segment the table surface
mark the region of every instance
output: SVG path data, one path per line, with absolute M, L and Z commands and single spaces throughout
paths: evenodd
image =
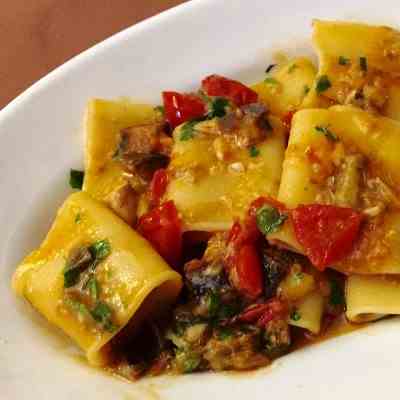
M 184 2 L 186 0 L 2 0 L 0 20 L 0 109 L 33 83 L 46 74 L 75 55 L 117 32 L 137 22 L 171 7 Z

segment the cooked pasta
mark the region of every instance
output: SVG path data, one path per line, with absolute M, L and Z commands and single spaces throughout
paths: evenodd
M 91 363 L 133 380 L 163 373 L 186 373 L 198 371 L 247 370 L 269 365 L 276 358 L 306 343 L 331 336 L 340 321 L 359 324 L 400 313 L 400 157 L 400 33 L 391 28 L 344 22 L 313 21 L 313 43 L 319 59 L 318 69 L 307 57 L 281 59 L 267 68 L 265 79 L 251 86 L 219 75 L 210 75 L 202 80 L 200 89 L 192 93 L 162 91 L 162 106 L 139 105 L 127 100 L 90 99 L 85 116 L 85 171 L 71 170 L 70 185 L 78 191 L 67 198 L 42 244 L 22 261 L 13 276 L 13 289 L 77 343 Z

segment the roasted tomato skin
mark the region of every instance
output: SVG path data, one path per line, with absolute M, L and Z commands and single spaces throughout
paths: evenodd
M 168 177 L 166 169 L 157 169 L 153 175 L 149 188 L 150 192 L 150 201 L 152 206 L 158 206 L 162 197 L 165 193 L 168 183 Z
M 177 210 L 173 201 L 169 201 L 164 203 L 145 214 L 139 219 L 137 228 L 138 232 L 152 244 L 155 249 L 170 265 L 176 269 L 178 269 L 180 265 L 182 250 L 182 228 L 180 219 Z
M 344 258 L 352 249 L 358 234 L 362 220 L 362 215 L 350 208 L 318 204 L 313 204 L 309 205 L 302 205 L 291 211 L 291 217 L 293 224 L 295 234 L 297 239 L 304 249 L 306 254 L 314 266 L 321 271 Z
M 209 96 L 216 96 L 228 98 L 230 100 L 236 105 L 240 107 L 246 104 L 255 103 L 258 99 L 258 95 L 256 92 L 239 82 L 219 75 L 214 74 L 207 77 L 203 79 L 202 84 L 202 90 Z

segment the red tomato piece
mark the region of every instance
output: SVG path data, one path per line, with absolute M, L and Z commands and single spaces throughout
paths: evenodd
M 258 326 L 263 327 L 269 322 L 272 320 L 277 319 L 286 319 L 288 311 L 288 307 L 287 304 L 276 298 L 271 300 L 267 303 L 269 307 L 259 319 L 257 323 Z
M 172 266 L 176 268 L 178 267 L 181 259 L 182 247 L 182 233 L 181 222 L 179 218 L 177 210 L 173 201 L 169 201 L 153 209 L 139 219 L 137 231 L 150 242 L 158 253 Z
M 206 112 L 206 108 L 204 102 L 199 97 L 189 94 L 183 94 L 176 92 L 166 91 L 162 93 L 165 115 L 167 122 L 174 128 L 184 122 L 203 116 Z
M 254 91 L 241 83 L 237 81 L 233 80 L 214 74 L 207 77 L 202 81 L 202 89 L 207 95 L 212 96 L 218 96 L 227 98 L 232 101 L 235 105 L 240 106 L 251 103 L 257 102 L 258 98 L 258 94 Z
M 165 193 L 168 183 L 168 178 L 167 173 L 165 169 L 160 169 L 154 172 L 152 179 L 150 183 L 150 201 L 153 206 L 157 206 L 160 202 L 161 198 Z
M 306 254 L 315 267 L 322 271 L 331 264 L 340 261 L 350 252 L 357 237 L 362 219 L 362 215 L 350 208 L 339 207 L 330 205 L 313 204 L 300 206 L 293 210 L 291 214 L 295 234 L 298 241 L 304 248 Z
M 240 248 L 236 261 L 236 265 L 237 289 L 247 297 L 254 299 L 261 295 L 263 288 L 263 277 L 261 263 L 255 246 L 251 244 L 245 244 Z
M 241 322 L 256 322 L 269 308 L 269 307 L 268 303 L 262 303 L 260 304 L 252 305 L 247 308 L 238 316 L 238 320 Z
M 289 111 L 282 117 L 282 121 L 285 126 L 289 128 L 291 127 L 292 120 L 295 113 L 295 111 Z

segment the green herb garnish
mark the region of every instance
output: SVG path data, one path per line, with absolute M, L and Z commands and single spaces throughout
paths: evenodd
M 258 228 L 262 233 L 266 235 L 276 231 L 278 227 L 282 225 L 287 218 L 286 214 L 281 214 L 278 210 L 272 207 L 265 205 L 258 209 L 256 215 L 256 220 Z
M 199 123 L 199 121 L 195 120 L 187 122 L 181 127 L 180 137 L 181 142 L 182 141 L 186 141 L 191 139 L 193 138 L 195 133 L 194 129 L 195 125 Z
M 287 71 L 290 75 L 297 67 L 298 69 L 298 67 L 295 63 L 290 66 L 289 67 L 287 70 Z
M 75 223 L 78 224 L 81 222 L 81 214 L 79 213 L 77 213 L 74 220 Z
M 331 83 L 327 75 L 323 75 L 318 78 L 316 86 L 316 92 L 319 94 L 325 91 L 331 87 Z
M 87 288 L 91 297 L 94 301 L 97 301 L 99 296 L 99 291 L 100 289 L 99 284 L 94 276 L 92 276 L 88 282 L 87 284 Z
M 278 85 L 279 83 L 275 78 L 271 77 L 268 77 L 264 79 L 264 83 L 275 85 Z
M 208 114 L 207 115 L 207 119 L 211 119 L 215 117 L 221 118 L 222 117 L 226 115 L 226 107 L 229 106 L 229 100 L 225 98 L 221 97 L 217 97 L 210 102 L 210 110 Z
M 219 327 L 217 331 L 217 338 L 221 340 L 225 340 L 230 338 L 232 337 L 234 333 L 232 329 L 228 327 Z
M 347 58 L 343 56 L 339 56 L 338 63 L 341 65 L 348 65 L 350 61 L 349 58 Z
M 86 305 L 74 299 L 69 298 L 65 298 L 64 301 L 65 304 L 72 310 L 81 314 L 85 315 L 89 315 L 90 313 Z
M 319 133 L 323 134 L 327 138 L 332 141 L 337 141 L 339 140 L 336 134 L 333 133 L 328 127 L 324 126 L 315 126 L 315 130 Z
M 82 188 L 84 177 L 84 173 L 83 171 L 71 169 L 70 171 L 70 175 L 69 182 L 71 188 L 81 190 Z
M 217 314 L 219 310 L 221 303 L 219 294 L 215 292 L 210 292 L 208 295 L 207 299 L 207 303 L 208 313 L 210 317 L 215 317 Z
M 94 258 L 96 263 L 97 263 L 103 260 L 110 255 L 111 251 L 111 247 L 110 242 L 106 239 L 95 242 L 89 248 L 89 250 Z
M 304 93 L 305 95 L 309 93 L 310 89 L 311 88 L 307 85 L 304 85 Z
M 296 308 L 295 308 L 291 311 L 290 318 L 291 320 L 295 321 L 299 321 L 301 319 L 301 315 L 300 314 Z
M 255 146 L 251 146 L 249 149 L 249 153 L 250 157 L 256 157 L 260 154 L 260 150 Z
M 99 301 L 96 305 L 94 309 L 90 311 L 90 313 L 94 320 L 98 322 L 107 330 L 111 332 L 113 332 L 116 328 L 111 319 L 112 315 L 112 311 L 110 307 L 106 304 L 103 302 Z
M 184 360 L 183 365 L 183 369 L 184 373 L 190 373 L 194 371 L 200 364 L 201 360 L 200 356 L 194 353 L 192 354 L 191 354 Z
M 331 291 L 329 301 L 331 305 L 336 306 L 342 306 L 345 304 L 344 293 L 342 288 L 339 282 L 335 279 L 331 279 L 330 281 L 330 285 Z
M 368 68 L 367 65 L 367 58 L 365 57 L 360 57 L 359 60 L 360 65 L 360 69 L 365 72 L 366 72 Z

